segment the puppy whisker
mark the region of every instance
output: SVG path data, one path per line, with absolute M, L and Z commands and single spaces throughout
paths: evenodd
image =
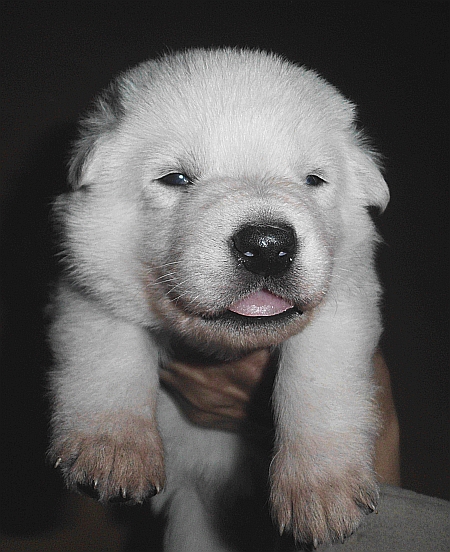
M 178 261 L 173 261 L 162 264 L 161 265 L 153 266 L 152 267 L 153 270 L 159 271 L 168 267 L 171 267 L 175 265 L 179 265 L 181 262 L 177 260 Z
M 167 273 L 156 278 L 155 282 L 167 283 L 171 281 L 175 278 L 176 274 L 177 273 L 173 272 L 171 273 Z

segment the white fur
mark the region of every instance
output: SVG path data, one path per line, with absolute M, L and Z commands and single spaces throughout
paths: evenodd
M 123 491 L 137 503 L 155 488 L 166 487 L 151 503 L 169 516 L 164 546 L 170 551 L 233 550 L 215 529 L 214 516 L 220 516 L 223 494 L 250 496 L 268 474 L 259 452 L 240 435 L 198 428 L 184 419 L 170 396 L 158 388 L 157 373 L 160 360 L 168 358 L 173 343 L 185 342 L 201 352 L 228 359 L 265 346 L 280 347 L 280 359 L 273 394 L 275 449 L 270 469 L 272 516 L 278 529 L 292 532 L 299 542 L 327 542 L 344 537 L 359 525 L 360 506 L 371 509 L 378 495 L 371 460 L 377 427 L 371 359 L 381 332 L 378 304 L 380 289 L 372 262 L 377 236 L 366 207 L 386 207 L 388 191 L 371 153 L 355 128 L 353 106 L 316 74 L 267 53 L 230 50 L 189 51 L 142 64 L 118 78 L 84 122 L 70 168 L 72 191 L 56 200 L 55 213 L 61 225 L 66 270 L 55 301 L 55 320 L 51 334 L 56 363 L 51 382 L 54 402 L 52 457 L 58 461 L 70 486 L 95 484 L 103 501 Z M 292 225 L 300 244 L 289 274 L 265 286 L 306 310 L 290 324 L 250 328 L 231 327 L 208 320 L 262 284 L 238 265 L 230 252 L 230 238 L 243 224 L 278 221 Z M 187 189 L 172 188 L 159 179 L 170 173 L 186 173 L 194 182 Z M 152 438 L 134 446 L 133 429 L 141 423 Z M 326 181 L 322 187 L 308 187 L 304 180 L 312 173 Z M 158 449 L 155 406 L 165 453 Z

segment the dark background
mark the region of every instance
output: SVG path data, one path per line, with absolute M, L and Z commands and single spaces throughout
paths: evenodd
M 45 463 L 47 408 L 45 397 L 45 372 L 48 366 L 43 313 L 49 282 L 54 275 L 49 228 L 49 204 L 52 196 L 64 186 L 66 156 L 75 121 L 95 94 L 119 71 L 165 50 L 196 46 L 248 46 L 272 50 L 317 70 L 359 105 L 360 120 L 385 158 L 385 175 L 392 194 L 391 204 L 377 222 L 386 243 L 379 252 L 380 270 L 386 291 L 384 310 L 386 328 L 382 346 L 392 375 L 394 392 L 402 430 L 402 485 L 418 492 L 450 499 L 449 483 L 448 228 L 449 199 L 448 194 L 448 4 L 444 2 L 241 2 L 72 2 L 1 2 L 2 107 L 0 208 L 1 326 L 1 524 L 3 549 L 18 550 L 24 541 L 28 550 L 54 549 L 71 550 L 71 545 L 51 534 L 34 541 L 43 531 L 60 529 L 64 524 L 93 532 L 72 549 L 86 550 L 115 549 L 102 538 L 102 524 L 115 523 L 86 501 L 78 502 L 61 491 L 61 482 Z M 114 532 L 107 524 L 107 534 Z

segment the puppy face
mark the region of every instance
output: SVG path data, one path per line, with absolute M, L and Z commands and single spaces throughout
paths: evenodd
M 314 73 L 266 54 L 225 50 L 179 54 L 141 65 L 118 79 L 97 104 L 97 108 L 84 123 L 84 131 L 75 151 L 70 173 L 74 190 L 56 204 L 65 232 L 65 251 L 72 277 L 116 312 L 153 328 L 168 331 L 204 349 L 243 351 L 276 344 L 299 332 L 342 279 L 336 277 L 337 265 L 373 231 L 364 207 L 371 205 L 385 206 L 388 192 L 377 168 L 360 143 L 353 124 L 353 106 Z

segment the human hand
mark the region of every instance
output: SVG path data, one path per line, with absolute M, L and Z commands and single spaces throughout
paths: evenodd
M 263 349 L 252 353 L 238 360 L 209 365 L 199 364 L 189 364 L 179 361 L 173 361 L 161 369 L 160 374 L 161 381 L 174 392 L 181 401 L 180 404 L 188 418 L 194 423 L 205 427 L 230 430 L 238 430 L 247 417 L 249 404 L 253 393 L 270 362 L 270 349 Z
M 375 380 L 378 386 L 377 401 L 379 405 L 382 421 L 382 427 L 375 444 L 375 470 L 380 482 L 398 486 L 401 484 L 400 471 L 400 454 L 399 431 L 399 424 L 392 393 L 389 370 L 381 353 L 377 351 L 374 356 Z

